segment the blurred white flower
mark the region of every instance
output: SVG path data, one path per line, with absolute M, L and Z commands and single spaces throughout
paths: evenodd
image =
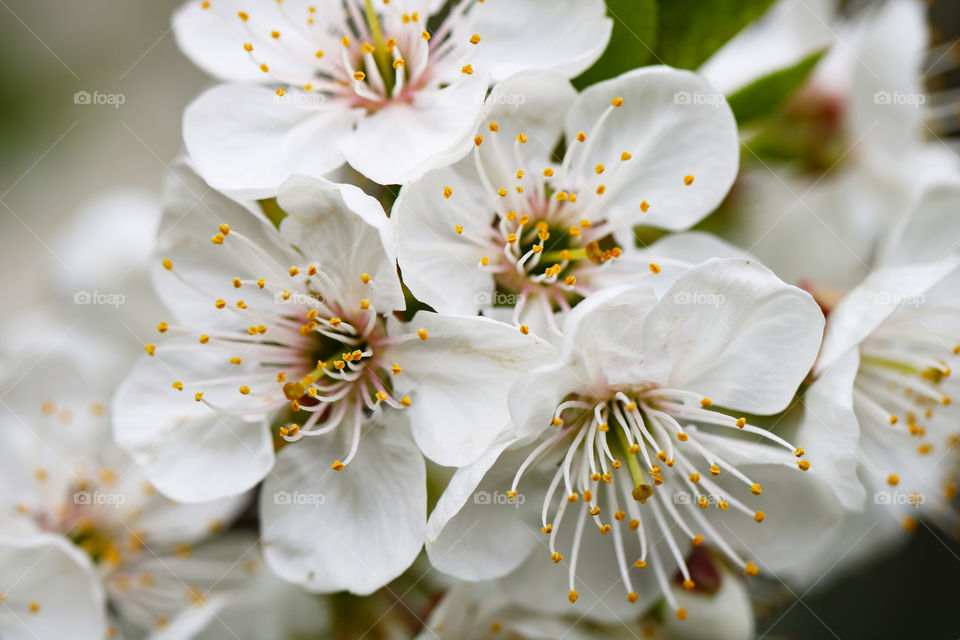
M 484 125 L 476 132 L 474 155 L 404 187 L 393 209 L 398 231 L 398 259 L 406 283 L 418 297 L 442 312 L 473 314 L 500 306 L 506 317 L 537 332 L 559 331 L 553 316 L 555 311 L 567 311 L 581 298 L 602 287 L 625 283 L 625 279 L 654 275 L 675 265 L 655 247 L 645 252 L 635 251 L 633 227 L 639 224 L 678 232 L 696 224 L 722 201 L 736 175 L 739 155 L 735 120 L 723 97 L 694 73 L 650 66 L 595 85 L 578 95 L 563 77 L 544 73 L 523 73 L 499 83 L 488 98 Z M 732 253 L 704 236 L 704 258 Z M 566 147 L 561 161 L 552 158 L 562 138 Z
M 421 549 L 426 516 L 425 464 L 408 432 L 429 455 L 436 447 L 435 431 L 444 429 L 452 440 L 461 438 L 460 451 L 485 447 L 509 420 L 505 399 L 511 383 L 550 351 L 548 346 L 492 320 L 421 313 L 408 325 L 389 317 L 405 306 L 395 265 L 388 220 L 378 202 L 355 187 L 295 176 L 281 187 L 277 203 L 287 214 L 277 229 L 245 207 L 212 190 L 183 166 L 172 174 L 158 250 L 157 287 L 175 317 L 156 326 L 164 340 L 151 345 L 115 395 L 116 437 L 163 493 L 190 502 L 238 494 L 266 478 L 260 500 L 265 556 L 278 575 L 316 591 L 348 590 L 367 595 L 404 571 Z M 452 447 L 445 452 L 457 462 L 459 451 Z
M 759 566 L 741 556 L 736 547 L 754 554 L 778 544 L 784 552 L 840 513 L 829 487 L 798 471 L 811 468 L 803 449 L 737 414 L 771 415 L 786 408 L 817 356 L 824 318 L 812 298 L 748 259 L 710 260 L 682 274 L 659 300 L 647 286 L 606 289 L 588 298 L 567 315 L 561 360 L 525 376 L 510 393 L 510 409 L 517 431 L 507 432 L 475 463 L 458 470 L 428 521 L 428 553 L 438 569 L 467 580 L 500 577 L 525 562 L 523 569 L 504 582 L 503 588 L 525 606 L 561 612 L 567 604 L 558 580 L 547 571 L 531 521 L 539 516 L 541 531 L 549 536 L 544 554 L 568 570 L 567 598 L 587 617 L 607 621 L 641 610 L 663 597 L 681 619 L 687 614 L 668 585 L 676 567 L 687 590 L 696 586 L 685 560 L 690 548 L 705 544 L 717 549 L 748 575 L 756 575 Z M 627 596 L 624 602 L 603 597 L 616 577 Z M 488 499 L 494 489 L 505 492 L 506 504 Z
M 952 117 L 956 105 L 926 92 L 924 83 L 940 60 L 927 64 L 928 34 L 924 3 L 914 0 L 896 0 L 865 7 L 850 18 L 837 17 L 833 1 L 797 2 L 783 0 L 768 17 L 727 44 L 700 71 L 730 94 L 771 69 L 766 62 L 773 60 L 785 67 L 819 50 L 828 49 L 804 85 L 791 96 L 779 115 L 743 132 L 748 158 L 760 157 L 763 165 L 749 164 L 732 192 L 724 237 L 748 249 L 786 281 L 850 288 L 866 276 L 878 245 L 900 215 L 927 185 L 960 175 L 960 164 L 955 153 L 937 137 L 937 118 Z M 757 48 L 761 40 L 770 52 Z
M 346 162 L 371 179 L 382 184 L 403 183 L 464 154 L 490 82 L 525 69 L 553 70 L 572 78 L 590 66 L 605 50 L 612 24 L 601 0 L 487 0 L 481 3 L 461 0 L 438 27 L 427 24 L 446 4 L 435 0 L 390 3 L 379 0 L 290 0 L 252 5 L 246 0 L 191 0 L 174 16 L 174 30 L 180 47 L 195 63 L 218 78 L 232 83 L 212 88 L 186 109 L 183 136 L 200 172 L 213 187 L 253 195 L 273 195 L 286 176 L 297 173 L 318 177 Z
M 111 375 L 93 376 L 77 367 L 70 352 L 49 346 L 43 351 L 19 352 L 3 385 L 4 410 L 0 417 L 0 478 L 6 488 L 0 500 L 0 535 L 4 553 L 29 554 L 48 549 L 33 568 L 24 567 L 21 560 L 3 564 L 0 591 L 24 594 L 33 585 L 28 608 L 7 619 L 12 637 L 33 637 L 26 630 L 48 638 L 52 628 L 70 628 L 73 638 L 117 637 L 118 629 L 162 629 L 182 610 L 201 603 L 214 586 L 225 591 L 232 582 L 221 580 L 224 568 L 240 560 L 240 553 L 214 567 L 210 562 L 203 541 L 227 527 L 245 505 L 245 495 L 190 506 L 173 503 L 157 493 L 128 456 L 112 443 L 106 404 Z M 17 341 L 22 334 L 7 334 L 4 341 Z

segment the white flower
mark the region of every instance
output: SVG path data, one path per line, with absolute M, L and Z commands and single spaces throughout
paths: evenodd
M 674 265 L 657 261 L 657 247 L 648 252 L 635 252 L 633 226 L 644 225 L 675 231 L 689 228 L 719 205 L 736 176 L 739 155 L 735 120 L 722 96 L 695 74 L 663 67 L 647 67 L 590 87 L 578 96 L 565 78 L 545 73 L 523 73 L 499 83 L 488 98 L 484 121 L 477 133 L 473 156 L 404 187 L 393 209 L 398 231 L 398 258 L 405 281 L 414 294 L 440 311 L 473 314 L 496 306 L 513 308 L 513 321 L 545 334 L 555 312 L 567 310 L 590 292 Z M 562 136 L 566 150 L 560 162 L 551 158 Z M 705 258 L 730 252 L 712 247 Z
M 562 611 L 568 598 L 592 618 L 615 620 L 642 598 L 642 609 L 663 596 L 680 617 L 686 615 L 669 589 L 668 580 L 676 566 L 688 588 L 695 586 L 684 559 L 689 548 L 704 543 L 720 551 L 750 576 L 759 572 L 756 564 L 743 558 L 734 548 L 757 552 L 774 545 L 789 554 L 792 545 L 836 515 L 829 488 L 797 471 L 811 468 L 803 450 L 739 414 L 768 415 L 784 410 L 814 362 L 822 335 L 823 316 L 811 296 L 780 281 L 766 269 L 746 259 L 710 260 L 681 275 L 660 299 L 644 286 L 604 290 L 586 299 L 566 317 L 562 360 L 528 375 L 512 390 L 509 402 L 517 434 L 506 434 L 475 463 L 458 471 L 428 521 L 428 553 L 439 570 L 473 581 L 503 575 L 525 562 L 520 574 L 504 582 L 504 590 L 526 606 Z M 628 603 L 602 598 L 617 575 Z M 565 565 L 569 583 L 562 585 L 543 555 Z M 512 498 L 512 505 L 489 499 L 493 490 Z M 532 527 L 535 521 L 548 539 L 539 542 Z
M 865 277 L 879 241 L 926 185 L 960 173 L 956 155 L 939 140 L 933 140 L 937 117 L 954 105 L 937 103 L 939 97 L 924 92 L 923 81 L 932 70 L 925 62 L 928 39 L 924 4 L 910 0 L 898 0 L 865 8 L 846 21 L 833 17 L 832 2 L 781 2 L 774 13 L 724 47 L 700 71 L 730 93 L 755 78 L 758 64 L 767 72 L 766 60 L 777 60 L 784 67 L 829 44 L 829 51 L 817 64 L 806 83 L 792 95 L 781 114 L 743 133 L 749 157 L 762 156 L 764 165 L 745 169 L 730 201 L 732 212 L 724 237 L 750 250 L 787 282 L 811 281 L 848 289 Z M 776 50 L 765 56 L 755 47 L 760 39 Z M 741 64 L 747 58 L 757 61 L 754 65 Z
M 90 640 L 103 638 L 107 627 L 104 606 L 103 588 L 87 556 L 62 536 L 44 533 L 36 533 L 29 535 L 0 535 L 0 594 L 3 598 L 0 613 L 0 635 L 11 640 L 34 640 L 38 638 L 58 637 L 63 631 L 65 624 L 69 624 L 71 637 Z
M 912 531 L 922 513 L 951 526 L 957 521 L 956 511 L 950 504 L 957 491 L 955 465 L 956 449 L 960 441 L 958 414 L 952 402 L 960 390 L 951 370 L 960 362 L 960 306 L 955 273 L 960 263 L 960 249 L 955 211 L 960 202 L 960 180 L 931 187 L 904 216 L 889 237 L 871 275 L 844 296 L 829 313 L 823 347 L 815 369 L 821 380 L 829 379 L 835 398 L 842 389 L 845 412 L 853 414 L 859 427 L 859 476 L 869 490 L 868 498 Z M 815 413 L 824 409 L 821 403 L 810 408 Z
M 0 548 L 4 554 L 15 554 L 16 560 L 4 561 L 0 582 L 5 607 L 17 607 L 2 623 L 13 637 L 54 637 L 50 629 L 69 627 L 73 638 L 117 637 L 118 630 L 163 628 L 179 611 L 202 603 L 207 594 L 227 590 L 227 583 L 218 584 L 227 562 L 216 569 L 198 543 L 229 525 L 245 504 L 245 496 L 189 505 L 171 503 L 150 485 L 128 456 L 111 442 L 104 389 L 110 387 L 106 379 L 82 374 L 67 351 L 48 347 L 43 351 L 17 357 L 11 370 L 15 375 L 4 383 L 5 411 L 0 417 L 0 479 L 6 488 L 0 502 Z M 18 606 L 25 597 L 30 599 L 22 611 Z M 18 599 L 7 602 L 6 593 Z M 32 558 L 33 566 L 22 564 Z M 21 336 L 7 335 L 9 341 Z
M 600 0 L 487 0 L 481 3 L 463 0 L 452 6 L 446 19 L 434 30 L 427 24 L 445 5 L 435 0 L 394 1 L 370 0 L 287 0 L 253 3 L 248 0 L 191 0 L 174 17 L 174 30 L 181 49 L 199 66 L 228 83 L 209 90 L 186 109 L 183 138 L 202 175 L 215 188 L 271 196 L 287 176 L 297 173 L 318 177 L 347 161 L 367 177 L 382 184 L 401 183 L 454 160 L 464 152 L 490 82 L 524 69 L 553 70 L 573 78 L 592 64 L 605 49 L 612 25 Z
M 158 247 L 157 286 L 174 316 L 158 325 L 162 341 L 152 344 L 115 396 L 116 436 L 163 493 L 189 503 L 240 493 L 266 478 L 260 503 L 266 560 L 280 576 L 315 591 L 372 592 L 405 570 L 421 549 L 426 516 L 425 466 L 409 432 L 427 455 L 447 457 L 446 464 L 470 463 L 509 421 L 505 400 L 510 384 L 550 348 L 510 327 L 488 319 L 418 314 L 409 325 L 387 318 L 405 306 L 394 260 L 387 217 L 378 203 L 355 187 L 295 175 L 281 187 L 277 203 L 287 215 L 277 230 L 249 210 L 214 191 L 183 167 L 173 174 Z

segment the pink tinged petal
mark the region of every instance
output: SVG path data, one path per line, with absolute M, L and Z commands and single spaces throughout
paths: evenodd
M 338 143 L 348 136 L 360 113 L 331 98 L 318 106 L 295 104 L 278 100 L 274 89 L 250 85 L 231 84 L 214 87 L 203 94 L 188 106 L 184 115 L 184 141 L 197 170 L 212 187 L 257 199 L 275 195 L 280 185 L 288 176 L 297 173 L 318 177 L 339 167 L 345 159 L 338 149 Z
M 332 592 L 346 590 L 359 595 L 370 594 L 406 570 L 422 548 L 426 518 L 426 477 L 423 459 L 411 440 L 402 433 L 403 423 L 367 424 L 356 457 L 340 471 L 333 471 L 329 464 L 343 455 L 343 438 L 331 437 L 305 438 L 280 451 L 276 472 L 268 477 L 263 487 L 260 502 L 264 555 L 269 565 L 278 576 L 314 592 Z
M 421 91 L 414 94 L 411 102 L 393 102 L 360 120 L 354 133 L 340 140 L 339 148 L 348 162 L 360 173 L 380 184 L 402 184 L 420 177 L 430 170 L 447 165 L 463 156 L 472 146 L 471 138 L 478 122 L 488 84 L 488 79 L 478 72 L 453 85 L 437 91 Z
M 695 73 L 663 67 L 645 67 L 594 85 L 582 92 L 566 118 L 566 138 L 571 141 L 579 131 L 588 132 L 587 155 L 573 162 L 589 171 L 597 164 L 604 164 L 608 170 L 621 163 L 616 174 L 611 173 L 604 201 L 609 218 L 622 225 L 643 224 L 671 230 L 686 229 L 702 219 L 723 201 L 736 176 L 739 162 L 739 144 L 735 119 L 723 96 Z M 590 135 L 590 129 L 618 96 L 623 99 L 623 106 L 612 110 L 599 132 Z M 650 204 L 647 212 L 641 209 L 642 201 Z M 629 153 L 629 159 L 621 160 L 623 152 Z

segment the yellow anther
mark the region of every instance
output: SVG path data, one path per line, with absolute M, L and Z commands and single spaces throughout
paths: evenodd
M 736 422 L 736 426 L 742 429 L 746 424 L 747 421 L 745 417 L 740 417 Z
M 632 603 L 638 602 L 637 601 L 640 595 L 636 592 L 629 592 L 627 595 L 627 600 Z
M 754 576 L 758 575 L 759 571 L 757 566 L 754 562 L 750 561 L 746 563 L 744 571 L 747 576 Z
M 676 614 L 677 619 L 681 620 L 685 620 L 687 617 L 687 612 L 685 608 L 681 607 L 677 609 Z
M 512 233 L 510 233 L 506 238 L 507 245 L 508 244 L 512 245 L 517 242 L 517 238 L 516 234 Z
M 645 200 L 640 203 L 640 208 L 642 212 L 646 212 L 650 209 L 650 204 L 646 201 Z
M 793 452 L 796 457 L 802 457 L 805 453 L 804 449 L 801 447 L 797 447 Z
M 887 483 L 892 486 L 895 486 L 899 484 L 899 479 L 898 475 L 894 474 L 890 474 L 887 479 Z
M 340 471 L 344 468 L 344 464 L 340 461 L 336 460 L 332 463 L 331 468 L 335 471 Z
M 247 395 L 250 393 L 250 389 L 248 386 L 244 385 L 240 387 L 239 388 L 239 392 L 243 395 Z
M 529 333 L 529 326 L 527 325 L 520 325 L 519 330 L 520 328 L 520 332 L 524 335 L 528 335 Z
M 462 73 L 468 75 L 472 75 L 474 72 L 472 65 L 469 64 L 462 66 L 461 71 Z
M 489 257 L 485 256 L 481 258 L 480 263 L 484 266 L 488 266 L 490 261 Z
M 356 71 L 353 75 L 353 78 L 357 81 L 363 81 L 366 77 L 364 72 L 360 71 Z
M 694 181 L 694 176 L 692 175 L 686 175 L 683 180 L 684 184 L 688 186 L 692 184 Z
M 565 423 L 564 422 L 561 418 L 554 416 L 551 421 L 552 426 L 557 427 L 561 426 Z
M 631 519 L 631 520 L 628 525 L 630 529 L 636 531 L 639 527 L 640 523 L 638 519 Z
M 762 489 L 760 485 L 755 483 L 751 485 L 751 493 L 754 495 L 759 495 L 762 493 Z
M 765 517 L 765 513 L 761 510 L 759 510 L 755 512 L 754 516 L 754 520 L 759 523 L 764 521 Z
M 559 563 L 563 558 L 563 557 L 560 553 L 554 552 L 550 556 L 554 563 Z
M 345 37 L 342 37 L 341 42 L 342 46 L 347 47 L 349 47 L 351 43 L 349 39 L 349 38 Z
M 156 344 L 145 344 L 144 347 L 146 353 L 151 356 L 155 355 L 156 348 Z
M 547 168 L 542 171 L 544 177 L 552 177 L 554 174 L 554 170 L 551 168 Z
M 408 396 L 403 396 L 405 397 L 401 398 L 400 403 L 404 408 L 409 407 L 412 403 L 412 399 Z
M 695 546 L 701 546 L 703 542 L 703 536 L 700 534 L 696 534 L 693 538 L 691 543 Z
M 398 58 L 393 61 L 392 65 L 395 70 L 400 68 L 404 66 L 405 62 L 403 58 Z
M 168 271 L 173 269 L 173 265 L 171 260 L 167 258 L 166 258 L 162 260 L 162 266 Z
M 797 464 L 799 468 L 803 471 L 808 471 L 811 465 L 809 461 L 807 460 L 802 460 L 797 463 Z
M 556 200 L 558 201 L 562 201 L 566 200 L 569 196 L 568 192 L 562 191 L 558 191 L 555 196 Z
M 479 43 L 481 41 L 481 37 L 477 34 L 473 34 L 470 39 L 470 43 L 475 45 Z
M 368 310 L 370 307 L 371 302 L 367 299 L 362 299 L 360 302 L 360 306 L 362 310 Z
M 569 287 L 571 287 L 575 286 L 576 282 L 576 277 L 573 275 L 571 275 L 566 277 L 565 281 L 565 285 Z
M 379 402 L 385 402 L 387 399 L 387 394 L 382 391 L 377 391 L 375 395 L 375 396 Z
M 453 192 L 452 188 L 448 186 L 444 186 L 443 189 L 443 197 L 446 199 L 450 198 Z
M 203 397 L 203 392 L 198 392 L 196 393 L 195 394 L 195 401 L 198 402 L 202 401 Z
M 584 490 L 582 494 L 583 500 L 588 503 L 592 501 L 593 495 L 592 497 L 592 492 L 589 490 Z
M 720 469 L 718 465 L 714 464 L 709 467 L 709 470 L 712 476 L 717 476 L 720 474 Z
M 625 151 L 621 153 L 620 160 L 626 162 L 624 161 L 628 161 L 632 158 L 632 154 L 628 152 Z
M 237 17 L 243 21 L 247 21 L 249 19 L 249 15 L 245 12 L 241 11 L 236 14 L 239 16 Z
M 474 143 L 477 147 L 481 145 L 483 141 L 483 135 L 479 135 L 474 138 Z
M 184 387 L 182 382 L 180 381 L 176 381 L 171 384 L 172 388 L 178 390 L 178 391 L 182 391 Z
M 391 368 L 392 373 L 395 375 L 399 375 L 402 371 L 402 369 L 399 364 L 394 364 Z
M 421 38 L 426 41 L 430 41 L 431 35 L 425 30 L 421 32 Z
M 580 496 L 576 493 L 570 493 L 568 497 L 568 502 L 573 503 L 577 502 Z
M 600 533 L 605 536 L 610 532 L 612 528 L 610 524 L 605 524 L 600 527 Z M 591 510 L 591 515 L 594 515 L 593 510 Z M 599 512 L 599 509 L 596 510 Z
M 516 138 L 518 143 L 524 144 L 528 142 L 528 137 L 523 133 L 519 133 Z
M 342 324 L 342 320 L 338 317 L 333 317 L 328 320 L 330 325 L 334 327 L 338 327 Z
M 584 132 L 580 131 L 581 132 L 578 132 L 576 136 L 576 140 L 579 142 L 585 142 L 586 138 L 586 134 Z
M 551 533 L 552 531 L 552 525 L 550 522 L 541 528 L 542 533 L 547 534 Z
M 361 47 L 361 50 L 365 53 L 374 53 L 375 49 L 373 46 L 368 43 L 363 43 Z
M 207 344 L 209 341 L 209 336 L 205 334 L 204 334 L 199 337 L 198 341 L 202 344 Z
M 690 474 L 689 479 L 691 482 L 695 483 L 700 481 L 700 475 L 695 472 Z
M 653 274 L 657 274 L 661 273 L 662 269 L 661 266 L 656 263 L 650 263 L 649 265 L 649 269 Z
M 258 289 L 264 289 L 266 281 L 265 279 L 261 279 L 257 280 Z
M 901 523 L 904 530 L 908 532 L 912 532 L 916 530 L 918 525 L 918 521 L 914 517 L 908 516 L 903 519 Z
M 421 328 L 417 330 L 417 335 L 421 340 L 425 341 L 429 338 L 428 333 L 426 329 Z
M 685 589 L 689 591 L 694 589 L 695 585 L 694 581 L 690 579 L 685 579 L 682 584 L 684 588 Z
M 579 597 L 579 594 L 577 590 L 571 590 L 568 595 L 568 600 L 572 603 L 576 602 Z
M 689 436 L 684 432 L 679 432 L 675 435 L 679 441 L 685 442 L 688 440 Z
M 361 274 L 360 278 L 363 284 L 367 284 L 371 281 L 371 277 L 368 273 L 365 273 Z
M 638 559 L 633 565 L 637 568 L 644 568 L 646 567 L 646 563 L 643 559 Z M 631 524 L 632 526 L 632 521 Z
M 216 245 L 222 245 L 224 241 L 224 235 L 218 232 L 211 238 L 211 242 Z
M 260 66 L 261 71 L 265 72 L 263 73 L 269 72 L 269 67 L 266 63 L 262 63 Z

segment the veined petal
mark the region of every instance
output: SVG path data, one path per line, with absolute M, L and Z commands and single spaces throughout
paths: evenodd
M 506 401 L 509 389 L 534 368 L 550 362 L 554 355 L 551 345 L 532 334 L 525 335 L 515 327 L 483 317 L 448 316 L 421 311 L 409 325 L 428 339 L 398 342 L 385 349 L 385 358 L 403 364 L 403 372 L 394 379 L 394 388 L 411 396 L 412 404 L 407 409 L 416 442 L 426 456 L 440 465 L 462 466 L 478 459 L 498 438 L 513 429 Z
M 379 202 L 354 186 L 303 176 L 293 176 L 281 186 L 277 202 L 288 215 L 281 223 L 280 234 L 293 246 L 297 247 L 306 259 L 330 276 L 347 298 L 346 303 L 358 307 L 363 299 L 371 300 L 375 308 L 384 313 L 404 308 L 405 304 L 396 270 L 393 232 L 388 219 Z M 364 284 L 362 277 L 366 273 L 371 279 Z
M 824 321 L 821 311 L 810 295 L 781 281 L 763 266 L 746 259 L 713 259 L 693 268 L 677 280 L 646 318 L 643 327 L 643 338 L 648 360 L 635 367 L 635 376 L 645 371 L 670 371 L 669 384 L 674 387 L 696 390 L 718 405 L 759 414 L 772 414 L 785 408 L 812 365 L 820 344 Z
M 685 229 L 699 221 L 720 204 L 736 177 L 739 161 L 739 145 L 734 117 L 723 96 L 695 73 L 657 66 L 633 70 L 613 79 L 596 84 L 582 92 L 566 117 L 566 140 L 574 139 L 578 131 L 593 124 L 610 106 L 613 98 L 622 98 L 624 107 L 613 110 L 592 141 L 584 166 L 616 162 L 626 151 L 630 179 L 610 177 L 605 198 L 607 217 L 625 225 L 643 224 L 671 230 Z M 640 206 L 644 201 L 650 204 L 645 212 Z
M 555 71 L 569 78 L 577 76 L 593 64 L 602 54 L 608 43 L 613 22 L 606 15 L 604 3 L 598 0 L 530 0 L 523 2 L 492 2 L 487 5 L 475 5 L 468 16 L 473 19 L 460 30 L 457 36 L 467 40 L 474 31 L 482 37 L 471 60 L 476 69 L 490 72 L 495 79 L 501 79 L 519 71 L 530 69 Z
M 329 461 L 343 455 L 341 438 L 306 438 L 280 451 L 276 472 L 268 477 L 263 488 L 260 502 L 264 555 L 271 568 L 281 577 L 314 592 L 348 591 L 360 595 L 370 594 L 406 570 L 416 557 L 423 545 L 426 517 L 426 479 L 424 462 L 412 441 L 403 432 L 403 421 L 386 424 L 368 424 L 355 458 L 340 471 L 331 470 Z
M 295 104 L 279 100 L 274 89 L 253 85 L 229 84 L 215 87 L 204 93 L 188 106 L 184 114 L 184 141 L 198 171 L 212 187 L 253 198 L 274 196 L 281 183 L 293 173 L 318 177 L 339 167 L 345 159 L 338 149 L 338 142 L 348 136 L 361 113 L 333 100 L 317 106 Z
M 11 640 L 31 640 L 60 637 L 68 627 L 71 637 L 81 640 L 101 640 L 106 632 L 105 598 L 102 586 L 87 556 L 64 537 L 41 533 L 23 537 L 0 536 L 0 578 L 3 594 L 3 612 L 0 616 L 0 635 Z

